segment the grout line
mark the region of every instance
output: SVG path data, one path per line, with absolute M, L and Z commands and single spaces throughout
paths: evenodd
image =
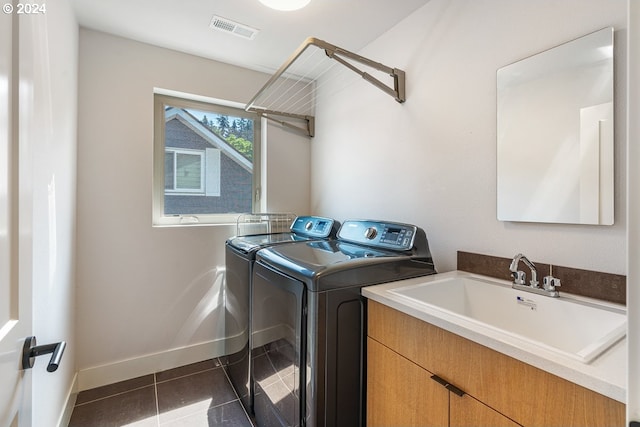
M 187 374 L 174 377 L 166 380 L 160 381 L 157 380 L 157 376 L 158 372 L 153 373 L 153 381 L 152 383 L 137 387 L 128 389 L 115 393 L 100 397 L 89 401 L 74 405 L 74 406 L 82 406 L 86 404 L 91 403 L 102 400 L 112 397 L 121 395 L 129 392 L 139 390 L 150 386 L 154 386 L 156 393 L 156 406 L 158 406 L 157 397 L 157 383 L 163 383 L 177 379 L 183 378 L 215 369 L 222 366 L 215 366 L 212 368 L 208 368 L 200 370 Z M 110 383 L 105 386 L 111 385 Z M 179 369 L 179 367 L 173 369 Z M 165 370 L 160 372 L 166 372 Z
M 117 393 L 112 394 L 98 398 L 85 402 L 79 403 L 81 404 L 76 404 L 75 407 L 84 406 L 84 405 L 96 402 L 113 397 L 118 396 L 134 391 L 140 390 L 149 387 L 154 386 L 154 384 L 148 384 L 143 386 L 142 386 L 125 390 Z
M 216 369 L 219 369 L 221 367 L 212 367 L 214 368 L 209 368 L 194 372 L 170 378 L 170 379 L 163 380 L 161 381 L 157 381 L 158 384 L 161 384 L 175 380 L 180 379 L 199 374 L 209 371 L 212 371 Z
M 155 416 L 156 420 L 156 425 L 159 427 L 161 422 L 160 417 L 158 390 L 158 384 L 166 383 L 170 381 L 183 378 L 188 377 L 221 368 L 228 384 L 233 391 L 235 398 L 227 402 L 224 402 L 208 409 L 208 410 L 229 404 L 234 402 L 238 402 L 246 419 L 249 421 L 250 425 L 255 425 L 252 420 L 242 402 L 236 390 L 233 386 L 227 372 L 219 358 L 214 358 L 218 360 L 218 365 L 213 367 L 200 370 L 165 380 L 159 382 L 157 376 L 158 372 L 153 373 L 153 383 L 138 387 L 133 388 L 78 404 L 75 407 L 83 406 L 89 404 L 113 397 L 119 396 L 130 392 L 143 389 L 152 386 L 154 387 L 154 391 L 156 412 Z
M 157 377 L 156 373 L 153 374 L 154 382 L 154 386 L 156 410 L 156 422 L 158 427 L 160 426 L 160 416 L 159 405 L 158 392 L 157 381 Z
M 292 394 L 296 395 L 295 388 L 295 380 L 294 383 L 294 391 L 289 387 L 285 379 L 287 375 L 282 374 L 282 370 L 277 369 L 273 361 L 270 356 L 270 351 L 264 351 L 270 364 L 277 375 L 279 382 Z M 294 364 L 294 372 L 293 374 L 295 379 L 295 361 Z M 275 349 L 277 350 L 282 347 L 280 347 Z M 273 385 L 274 384 L 278 381 L 274 381 Z M 299 369 L 303 369 L 300 366 Z
M 236 400 L 225 403 L 207 408 L 207 410 L 203 412 L 197 412 L 187 413 L 164 423 L 165 425 L 168 423 L 172 425 L 177 422 L 191 417 L 195 415 L 204 414 L 208 419 L 209 411 L 211 410 L 230 403 L 234 402 Z
M 240 400 L 240 398 L 228 375 L 227 370 L 223 368 L 222 370 L 227 381 L 233 391 L 233 392 L 236 397 L 236 399 Z
M 228 402 L 224 403 L 225 404 L 231 403 L 237 401 L 240 405 L 247 418 L 249 418 L 249 416 L 243 404 L 242 403 L 241 399 L 231 381 L 229 376 L 228 375 L 227 371 L 222 364 L 220 364 L 219 368 L 221 368 L 229 386 L 233 392 L 235 399 Z M 216 405 L 215 407 L 222 406 L 220 405 Z
M 220 364 L 219 368 L 222 368 L 224 374 L 227 381 L 233 392 L 236 397 L 236 400 L 240 406 L 246 418 L 252 426 L 255 425 L 251 417 L 248 413 L 239 395 L 238 394 L 236 389 L 231 381 L 226 369 L 224 369 L 224 366 L 221 360 L 218 357 L 218 361 Z M 252 362 L 251 357 L 249 360 L 251 364 Z M 230 403 L 232 402 L 227 402 Z

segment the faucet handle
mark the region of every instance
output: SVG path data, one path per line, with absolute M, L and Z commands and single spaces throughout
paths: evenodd
M 526 281 L 526 275 L 524 271 L 519 270 L 511 273 L 511 274 L 514 278 L 514 284 L 521 285 L 525 285 Z
M 561 287 L 561 280 L 552 276 L 545 276 L 543 279 L 543 289 L 547 290 L 548 291 L 554 291 L 556 287 Z

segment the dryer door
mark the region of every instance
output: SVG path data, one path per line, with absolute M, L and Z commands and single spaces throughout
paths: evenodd
M 251 352 L 255 418 L 258 426 L 299 426 L 304 412 L 303 404 L 305 400 L 305 374 L 304 367 L 306 318 L 306 301 L 304 284 L 257 262 L 254 268 L 252 281 L 251 324 Z

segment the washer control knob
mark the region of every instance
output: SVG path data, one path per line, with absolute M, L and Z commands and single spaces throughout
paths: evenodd
M 365 238 L 369 240 L 373 240 L 377 235 L 378 233 L 376 228 L 374 227 L 370 227 L 366 229 L 364 234 Z
M 313 228 L 313 221 L 309 221 L 305 224 L 305 228 L 308 232 L 309 231 Z

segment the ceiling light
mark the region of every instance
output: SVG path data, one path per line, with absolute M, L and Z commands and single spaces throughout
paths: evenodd
M 284 11 L 291 11 L 300 9 L 304 7 L 309 4 L 311 0 L 258 0 L 263 4 L 273 9 Z

